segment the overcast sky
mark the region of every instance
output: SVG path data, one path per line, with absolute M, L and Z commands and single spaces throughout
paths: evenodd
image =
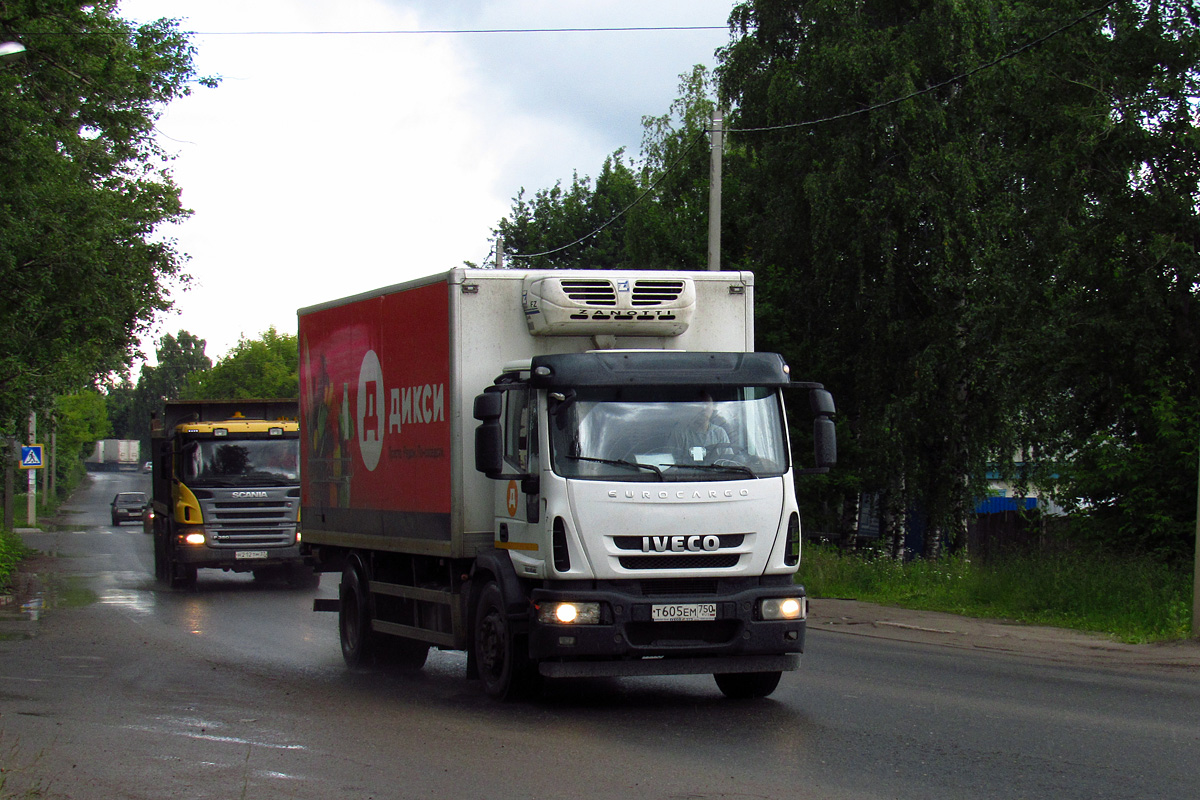
M 121 16 L 136 21 L 173 17 L 195 35 L 197 72 L 221 78 L 219 89 L 196 86 L 192 96 L 171 104 L 158 124 L 160 142 L 177 157 L 171 168 L 192 218 L 164 230 L 190 258 L 191 289 L 172 292 L 178 310 L 162 318 L 152 337 L 185 330 L 208 341 L 207 355 L 217 361 L 243 337 L 254 339 L 271 326 L 294 334 L 298 308 L 485 260 L 492 230 L 523 186 L 529 194 L 579 174 L 595 177 L 605 157 L 621 147 L 638 155 L 644 115 L 663 115 L 677 96 L 680 76 L 696 64 L 716 65 L 715 51 L 730 40 L 726 24 L 734 0 L 309 0 L 121 0 Z M 712 26 L 717 29 L 696 31 L 525 33 L 394 33 L 404 31 L 643 27 Z M 297 31 L 376 31 L 392 33 L 299 35 Z M 143 347 L 153 360 L 153 340 Z

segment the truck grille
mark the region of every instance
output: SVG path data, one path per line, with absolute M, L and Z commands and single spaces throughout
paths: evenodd
M 268 497 L 251 499 L 233 498 L 231 490 L 215 490 L 202 493 L 212 496 L 200 499 L 201 509 L 212 548 L 278 547 L 289 546 L 295 543 L 296 521 L 299 500 L 297 488 L 269 491 Z
M 744 546 L 746 535 L 740 534 L 719 534 L 719 550 L 706 552 L 647 551 L 643 549 L 643 536 L 627 535 L 613 536 L 613 544 L 623 553 L 618 556 L 618 563 L 623 569 L 632 570 L 724 569 L 736 567 L 739 563 L 741 554 L 737 551 Z
M 626 556 L 619 557 L 618 561 L 621 567 L 629 570 L 676 569 L 712 569 L 737 567 L 740 557 L 739 553 L 727 554 L 668 555 Z

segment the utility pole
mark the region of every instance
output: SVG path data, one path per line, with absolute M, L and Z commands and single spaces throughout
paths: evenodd
M 31 527 L 36 526 L 36 469 L 28 469 L 27 474 L 27 524 Z M 31 410 L 29 420 L 28 443 L 33 446 L 36 442 L 36 410 Z
M 502 236 L 498 236 L 496 240 L 495 251 L 495 270 L 504 269 L 504 240 Z
M 721 235 L 721 197 L 723 146 L 723 114 L 719 108 L 714 107 L 712 114 L 710 168 L 710 182 L 708 248 L 708 271 L 720 271 Z

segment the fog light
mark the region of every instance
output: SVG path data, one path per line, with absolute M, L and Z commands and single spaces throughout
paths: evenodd
M 538 606 L 538 619 L 541 624 L 570 624 L 574 625 L 585 624 L 600 624 L 600 603 L 579 603 L 561 602 L 559 603 L 547 603 Z
M 760 613 L 762 620 L 785 620 L 806 619 L 807 613 L 807 597 L 798 598 L 769 598 L 761 601 Z

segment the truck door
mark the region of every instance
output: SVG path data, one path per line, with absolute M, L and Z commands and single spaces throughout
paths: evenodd
M 515 564 L 521 563 L 531 567 L 545 559 L 540 512 L 540 461 L 536 394 L 529 388 L 505 391 L 502 424 L 505 473 L 515 477 L 496 481 L 496 543 L 498 548 L 510 550 Z

